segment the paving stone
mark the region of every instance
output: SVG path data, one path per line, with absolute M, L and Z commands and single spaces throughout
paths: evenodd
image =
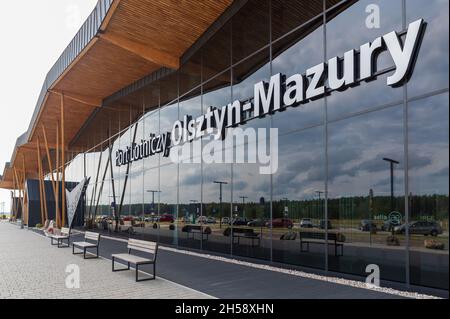
M 136 283 L 134 271 L 115 273 L 111 272 L 111 264 L 108 260 L 98 259 L 85 260 L 79 255 L 72 255 L 72 248 L 58 248 L 51 246 L 49 240 L 33 232 L 5 222 L 0 222 L 0 298 L 21 298 L 26 299 L 43 298 L 76 299 L 108 298 L 119 299 L 123 298 L 144 299 L 163 299 L 167 298 L 188 299 L 208 298 L 209 296 L 160 278 L 148 282 Z M 66 272 L 66 267 L 72 264 L 78 266 L 80 271 L 80 289 L 71 289 L 66 287 L 66 279 L 70 274 Z

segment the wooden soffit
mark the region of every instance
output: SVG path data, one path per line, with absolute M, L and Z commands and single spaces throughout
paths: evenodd
M 212 0 L 190 1 L 168 0 L 114 0 L 96 35 L 50 87 L 41 104 L 36 118 L 30 127 L 28 141 L 15 149 L 9 172 L 15 167 L 21 170 L 24 163 L 27 176 L 34 176 L 37 171 L 37 141 L 40 140 L 42 161 L 46 162 L 42 126 L 46 129 L 49 148 L 53 150 L 56 148 L 56 132 L 57 124 L 60 120 L 61 94 L 64 94 L 65 118 L 65 145 L 69 145 L 96 108 L 102 107 L 102 100 L 125 87 L 162 67 L 177 69 L 183 54 L 231 4 L 233 0 Z M 0 187 L 12 188 L 12 173 L 7 173 L 0 182 Z M 83 149 L 66 149 L 70 152 L 82 152 Z

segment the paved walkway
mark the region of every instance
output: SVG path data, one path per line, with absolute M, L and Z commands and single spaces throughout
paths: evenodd
M 186 298 L 215 298 L 276 299 L 331 299 L 335 298 L 368 299 L 401 298 L 406 296 L 402 293 L 388 293 L 354 286 L 349 283 L 345 284 L 333 282 L 326 276 L 319 280 L 308 275 L 302 276 L 270 270 L 256 264 L 246 265 L 240 262 L 192 252 L 180 251 L 169 247 L 161 246 L 158 253 L 157 280 L 138 283 L 134 281 L 134 271 L 111 273 L 110 254 L 126 252 L 126 240 L 103 237 L 100 246 L 100 254 L 104 259 L 85 260 L 79 255 L 72 255 L 71 248 L 60 249 L 50 245 L 49 240 L 36 231 L 22 230 L 17 226 L 7 223 L 0 222 L 0 298 L 171 298 L 175 299 Z M 80 289 L 67 289 L 65 285 L 67 274 L 65 270 L 68 264 L 80 265 L 81 285 Z M 73 234 L 72 241 L 79 241 L 83 239 L 83 234 Z M 141 270 L 151 272 L 151 266 L 143 265 Z M 447 294 L 441 297 L 449 298 Z
M 59 249 L 50 245 L 49 240 L 32 231 L 22 230 L 16 226 L 5 222 L 0 222 L 0 298 L 68 298 L 72 299 L 97 298 L 123 298 L 132 299 L 157 298 L 162 299 L 166 298 L 185 299 L 212 298 L 210 296 L 159 277 L 153 281 L 136 283 L 134 278 L 135 272 L 131 271 L 112 273 L 109 260 L 99 259 L 84 260 L 81 255 L 72 255 L 72 248 L 63 248 Z M 78 265 L 80 270 L 80 289 L 66 288 L 66 279 L 70 274 L 66 272 L 66 267 L 71 264 Z

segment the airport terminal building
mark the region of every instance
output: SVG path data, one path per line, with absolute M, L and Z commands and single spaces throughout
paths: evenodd
M 448 290 L 449 180 L 449 22 L 447 1 L 395 0 L 229 0 L 179 1 L 157 0 L 101 0 L 47 76 L 27 132 L 20 136 L 0 179 L 0 187 L 12 190 L 12 212 L 31 228 L 51 218 L 60 226 L 82 227 L 117 236 L 157 241 L 166 246 L 304 269 L 315 269 L 364 277 L 377 265 L 382 280 Z

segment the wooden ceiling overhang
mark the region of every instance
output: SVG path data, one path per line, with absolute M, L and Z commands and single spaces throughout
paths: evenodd
M 45 159 L 44 128 L 47 136 L 48 146 L 52 151 L 56 149 L 56 134 L 58 123 L 61 118 L 61 101 L 64 96 L 65 126 L 65 134 L 64 145 L 70 145 L 71 140 L 76 136 L 86 121 L 97 108 L 102 107 L 102 100 L 159 68 L 179 69 L 180 58 L 231 4 L 233 0 L 212 0 L 190 1 L 168 0 L 100 0 L 93 12 L 52 69 L 46 79 L 28 130 L 17 142 L 9 165 L 6 165 L 0 182 L 0 188 L 12 189 L 14 169 L 22 171 L 28 178 L 35 178 L 38 170 L 37 156 L 38 140 L 45 171 L 48 172 Z M 83 152 L 83 149 L 65 148 L 71 153 Z

